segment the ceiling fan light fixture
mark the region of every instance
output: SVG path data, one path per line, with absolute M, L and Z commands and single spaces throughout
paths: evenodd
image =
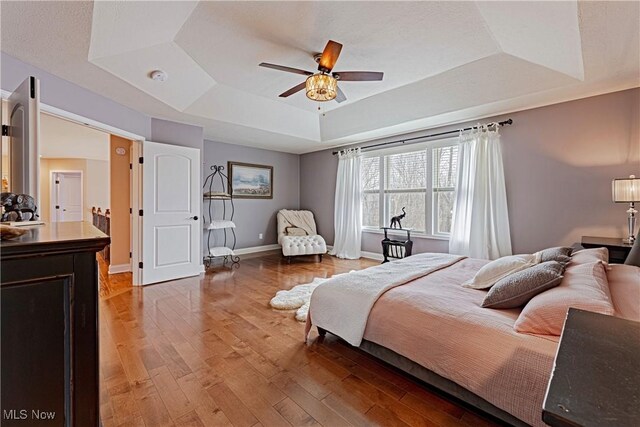
M 337 92 L 337 79 L 336 79 L 330 75 L 322 73 L 318 73 L 310 76 L 306 79 L 306 95 L 309 99 L 320 102 L 330 101 L 336 98 Z

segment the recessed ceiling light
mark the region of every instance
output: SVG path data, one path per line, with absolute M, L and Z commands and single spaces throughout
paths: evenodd
M 153 80 L 161 82 L 167 81 L 168 77 L 167 73 L 161 70 L 155 70 L 150 73 L 150 78 Z

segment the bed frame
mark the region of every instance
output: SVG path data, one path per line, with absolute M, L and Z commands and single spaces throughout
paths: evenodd
M 510 414 L 498 408 L 489 402 L 454 382 L 441 376 L 401 355 L 387 348 L 366 340 L 363 340 L 360 346 L 356 347 L 395 368 L 400 370 L 418 380 L 425 383 L 443 393 L 448 397 L 461 402 L 489 415 L 506 424 L 519 427 L 527 427 L 529 425 Z M 318 332 L 321 337 L 324 337 L 328 331 L 318 327 Z M 332 333 L 332 334 L 344 342 L 340 337 Z

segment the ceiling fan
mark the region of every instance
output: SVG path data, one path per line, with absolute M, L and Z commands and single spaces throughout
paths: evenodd
M 279 95 L 284 98 L 296 93 L 306 88 L 306 95 L 309 99 L 321 102 L 328 101 L 335 99 L 339 103 L 345 101 L 346 97 L 337 84 L 338 80 L 343 81 L 382 81 L 384 72 L 356 71 L 332 72 L 334 66 L 338 59 L 342 48 L 342 44 L 329 40 L 324 50 L 321 54 L 314 55 L 314 59 L 318 64 L 319 73 L 314 73 L 306 70 L 262 62 L 259 66 L 292 73 L 304 75 L 308 76 L 305 82 L 299 84 Z

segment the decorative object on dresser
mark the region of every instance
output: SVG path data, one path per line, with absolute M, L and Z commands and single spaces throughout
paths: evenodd
M 220 165 L 214 165 L 210 167 L 213 172 L 206 177 L 203 187 L 206 190 L 204 194 L 204 199 L 208 201 L 207 214 L 205 225 L 207 230 L 207 247 L 208 251 L 204 258 L 204 263 L 206 267 L 210 267 L 214 258 L 223 258 L 223 265 L 230 261 L 232 266 L 238 264 L 240 259 L 234 252 L 237 240 L 235 230 L 236 226 L 233 220 L 235 212 L 235 207 L 232 195 L 227 187 L 230 181 L 228 176 L 224 172 L 224 166 Z M 221 202 L 221 212 L 217 218 L 214 212 L 214 201 Z M 222 244 L 217 246 L 214 234 L 216 230 L 221 231 Z M 232 244 L 228 243 L 232 238 Z
M 640 322 L 570 308 L 565 322 L 543 408 L 543 421 L 554 427 L 595 425 L 600 426 L 637 426 L 640 419 L 640 395 L 637 388 L 640 383 L 640 340 Z
M 583 236 L 581 239 L 581 244 L 584 248 L 588 249 L 601 247 L 608 248 L 609 256 L 608 262 L 621 264 L 624 263 L 633 245 L 632 243 L 628 243 L 624 240 L 620 238 L 599 237 Z
M 405 207 L 402 207 L 402 214 L 400 214 L 391 218 L 389 228 L 398 228 L 402 229 L 401 220 L 405 218 L 406 214 Z
M 306 210 L 293 210 L 281 209 L 277 215 L 277 221 L 278 243 L 281 245 L 283 254 L 290 263 L 293 256 L 314 255 L 319 255 L 319 261 L 322 261 L 322 256 L 327 252 L 326 243 L 323 237 L 317 233 L 317 229 L 313 213 Z
M 389 258 L 400 259 L 411 256 L 413 242 L 411 239 L 410 234 L 413 229 L 408 228 L 381 227 L 384 231 L 384 239 L 381 241 L 384 259 L 382 263 L 390 262 Z M 387 236 L 389 230 L 406 232 L 406 239 L 401 240 L 399 239 L 391 239 Z
M 15 240 L 0 242 L 1 330 L 1 374 L 3 426 L 42 425 L 86 426 L 99 427 L 99 386 L 98 271 L 95 254 L 109 244 L 109 238 L 87 222 L 60 222 L 55 224 L 26 228 L 27 233 Z M 22 409 L 27 410 L 30 417 L 33 411 L 52 413 L 53 420 L 37 422 L 18 418 L 8 419 L 5 414 Z
M 632 244 L 635 239 L 635 216 L 638 212 L 635 208 L 635 202 L 640 202 L 640 178 L 636 178 L 634 175 L 630 175 L 629 178 L 624 178 L 614 179 L 612 182 L 612 198 L 614 203 L 628 203 L 630 208 L 626 211 L 628 214 L 628 236 L 625 240 L 626 243 Z
M 34 198 L 26 194 L 2 193 L 0 195 L 0 204 L 4 209 L 0 221 L 5 222 L 11 222 L 34 221 L 40 216 L 37 213 L 37 207 Z
M 273 199 L 273 166 L 260 165 L 228 161 L 228 182 L 229 194 L 235 198 L 252 198 Z

